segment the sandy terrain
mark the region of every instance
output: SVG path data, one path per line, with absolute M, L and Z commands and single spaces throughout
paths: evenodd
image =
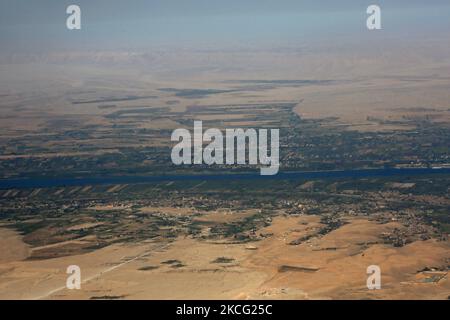
M 22 240 L 22 237 L 18 233 L 11 229 L 5 228 L 0 228 L 0 253 L 1 251 L 0 260 L 0 265 L 12 261 L 17 261 L 22 260 L 28 257 L 30 249 Z
M 346 225 L 323 236 L 317 234 L 321 225 L 317 216 L 304 216 L 294 217 L 281 216 L 274 218 L 272 225 L 258 231 L 267 235 L 264 240 L 247 244 L 221 244 L 181 237 L 169 244 L 152 242 L 130 245 L 113 245 L 87 254 L 44 260 L 25 260 L 21 257 L 11 257 L 9 262 L 2 263 L 0 278 L 1 298 L 50 299 L 115 299 L 119 298 L 140 299 L 341 299 L 387 298 L 392 299 L 446 299 L 450 292 L 450 285 L 446 273 L 423 271 L 424 267 L 437 268 L 444 266 L 450 257 L 450 243 L 432 240 L 415 242 L 400 248 L 383 245 L 380 239 L 382 233 L 402 226 L 395 222 L 380 224 L 363 219 L 349 218 Z M 82 290 L 65 290 L 66 268 L 72 264 L 80 265 L 82 272 Z M 373 264 L 381 266 L 382 275 L 382 290 L 369 291 L 366 286 L 366 268 Z M 310 239 L 298 245 L 289 245 L 290 242 L 306 235 L 312 235 Z M 1 239 L 2 247 L 7 242 L 17 243 L 17 237 Z

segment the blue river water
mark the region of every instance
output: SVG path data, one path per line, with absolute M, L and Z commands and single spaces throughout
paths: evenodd
M 290 180 L 352 178 L 387 177 L 403 176 L 403 177 L 423 175 L 450 175 L 450 168 L 381 168 L 377 169 L 366 169 L 344 170 L 322 171 L 301 171 L 280 172 L 276 175 L 272 176 L 262 176 L 257 173 L 228 174 L 224 173 L 218 174 L 164 175 L 128 176 L 104 176 L 96 177 L 64 178 L 50 178 L 46 177 L 38 178 L 0 179 L 0 189 L 48 188 L 53 187 L 83 186 L 92 185 L 119 184 L 138 184 L 171 181 L 190 181 L 194 180 L 207 181 L 227 180 L 231 181 L 244 180 Z

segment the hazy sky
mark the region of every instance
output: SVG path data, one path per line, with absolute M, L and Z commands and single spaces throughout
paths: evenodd
M 302 43 L 315 40 L 324 41 L 338 41 L 347 37 L 367 36 L 365 25 L 367 5 L 379 4 L 382 9 L 383 36 L 424 37 L 450 33 L 450 0 L 393 0 L 387 1 L 367 0 L 305 0 L 161 0 L 0 0 L 0 52 L 23 52 L 73 50 L 132 50 L 153 48 L 161 45 L 202 46 L 216 47 L 238 44 L 254 44 L 275 45 Z M 82 12 L 82 30 L 70 31 L 66 29 L 66 7 L 70 4 L 80 5 Z

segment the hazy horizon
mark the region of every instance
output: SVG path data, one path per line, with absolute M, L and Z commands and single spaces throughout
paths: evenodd
M 49 0 L 34 2 L 7 0 L 0 3 L 0 40 L 3 44 L 0 48 L 0 53 L 23 53 L 71 51 L 134 50 L 150 50 L 166 46 L 171 47 L 206 48 L 232 48 L 236 46 L 276 47 L 308 45 L 312 43 L 339 44 L 368 40 L 400 39 L 404 42 L 429 39 L 431 34 L 437 38 L 446 37 L 450 31 L 450 4 L 446 1 L 430 1 L 425 4 L 421 1 L 376 1 L 382 8 L 382 30 L 368 34 L 365 23 L 367 17 L 366 8 L 374 1 L 322 1 L 319 5 L 313 1 L 257 1 L 253 0 L 241 1 L 206 1 L 202 0 L 188 1 L 144 1 L 140 0 L 128 1 L 54 1 Z M 82 21 L 82 30 L 68 31 L 65 25 L 66 17 L 65 8 L 71 4 L 77 4 L 81 7 Z

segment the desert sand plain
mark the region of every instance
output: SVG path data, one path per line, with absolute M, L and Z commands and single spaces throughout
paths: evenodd
M 349 218 L 346 225 L 324 236 L 311 237 L 308 241 L 297 246 L 288 245 L 291 241 L 305 235 L 314 235 L 320 228 L 319 218 L 315 216 L 304 216 L 296 217 L 281 215 L 274 219 L 272 225 L 259 231 L 271 235 L 260 242 L 249 244 L 211 243 L 190 238 L 180 238 L 169 244 L 152 241 L 143 243 L 114 245 L 86 254 L 46 260 L 25 260 L 29 247 L 20 242 L 20 236 L 2 228 L 2 245 L 10 246 L 15 251 L 4 257 L 1 267 L 0 287 L 2 299 L 182 299 L 188 297 L 194 299 L 419 299 L 446 299 L 450 289 L 450 284 L 445 272 L 421 271 L 430 266 L 440 267 L 449 262 L 449 243 L 432 240 L 415 242 L 400 248 L 395 248 L 382 244 L 380 237 L 381 233 L 400 227 L 397 222 L 382 224 L 358 218 Z M 82 271 L 82 290 L 68 290 L 65 286 L 66 277 L 65 270 L 71 264 L 79 265 Z M 372 264 L 379 265 L 382 271 L 382 290 L 368 290 L 366 286 L 366 267 Z

